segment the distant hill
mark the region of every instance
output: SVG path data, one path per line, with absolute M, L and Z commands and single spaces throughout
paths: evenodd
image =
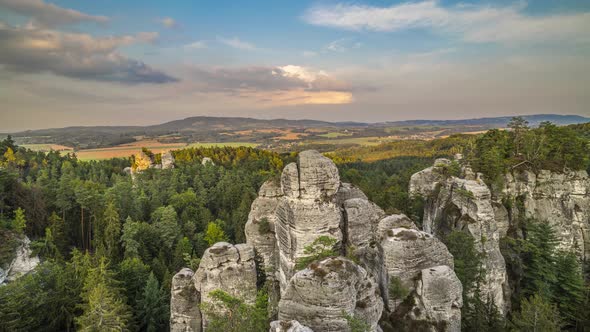
M 480 118 L 453 120 L 415 120 L 388 122 L 381 123 L 377 125 L 394 126 L 487 126 L 495 128 L 500 128 L 505 127 L 514 116 L 505 116 L 503 117 L 496 117 Z M 539 114 L 535 115 L 524 115 L 523 118 L 528 121 L 530 126 L 537 126 L 542 122 L 549 121 L 557 125 L 566 125 L 590 122 L 590 118 L 576 115 Z
M 25 131 L 11 134 L 19 144 L 57 144 L 85 149 L 107 147 L 133 142 L 139 137 L 173 140 L 180 142 L 224 142 L 229 140 L 247 142 L 254 140 L 258 143 L 263 143 L 273 139 L 273 136 L 259 133 L 253 136 L 244 134 L 249 131 L 265 131 L 279 130 L 287 133 L 306 132 L 305 137 L 314 137 L 308 130 L 313 129 L 326 133 L 341 132 L 334 137 L 341 135 L 359 137 L 380 137 L 392 135 L 391 128 L 404 128 L 404 135 L 409 136 L 417 133 L 431 131 L 435 128 L 444 129 L 437 135 L 445 135 L 460 132 L 483 130 L 506 127 L 512 116 L 454 120 L 415 120 L 373 123 L 347 122 L 332 122 L 313 120 L 299 120 L 277 119 L 267 120 L 250 118 L 197 116 L 150 126 L 81 126 Z M 576 124 L 590 122 L 590 118 L 574 115 L 539 114 L 523 116 L 533 127 L 544 121 L 548 121 L 560 125 Z

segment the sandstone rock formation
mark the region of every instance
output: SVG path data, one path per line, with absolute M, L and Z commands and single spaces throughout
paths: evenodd
M 280 321 L 275 321 L 271 322 L 269 332 L 312 332 L 314 331 L 305 326 L 301 325 L 298 321 L 294 320 L 284 320 Z
M 451 163 L 447 160 L 437 160 L 437 164 L 412 176 L 410 183 L 410 193 L 414 195 L 421 195 L 428 199 L 425 205 L 423 225 L 425 231 L 437 237 L 442 238 L 454 230 L 465 231 L 473 237 L 477 248 L 483 255 L 482 260 L 485 280 L 482 284 L 482 294 L 486 297 L 491 296 L 501 312 L 505 312 L 509 302 L 507 273 L 504 259 L 499 248 L 500 235 L 497 224 L 490 191 L 483 181 L 479 179 L 471 180 L 463 179 L 445 174 L 445 166 Z M 434 179 L 438 181 L 434 183 L 429 183 Z
M 428 233 L 413 229 L 399 228 L 393 228 L 388 231 L 381 243 L 384 254 L 384 264 L 388 273 L 389 281 L 393 278 L 399 278 L 403 286 L 411 292 L 417 288 L 415 282 L 420 275 L 421 271 L 428 268 L 444 265 L 448 266 L 452 270 L 454 266 L 453 257 L 442 242 Z M 389 308 L 391 312 L 395 311 L 396 307 L 403 299 L 389 299 Z
M 462 285 L 452 269 L 446 265 L 443 265 L 421 270 L 417 278 L 416 285 L 416 291 L 411 294 L 413 300 L 402 303 L 396 313 L 397 320 L 393 322 L 395 330 L 408 331 L 448 331 L 457 332 L 461 331 Z M 412 306 L 407 306 L 407 303 L 412 303 Z
M 201 313 L 199 308 L 200 300 L 200 295 L 197 291 L 193 282 L 194 272 L 188 268 L 184 268 L 173 277 L 172 282 L 172 287 L 170 308 L 171 312 L 170 323 L 170 332 L 201 332 Z
M 161 154 L 161 168 L 164 169 L 170 169 L 174 168 L 174 164 L 175 160 L 174 157 L 170 151 L 166 152 Z
M 250 245 L 244 244 L 233 245 L 225 242 L 219 242 L 206 250 L 201 260 L 199 267 L 193 276 L 193 280 L 196 290 L 200 295 L 200 302 L 213 304 L 214 302 L 210 295 L 213 290 L 222 290 L 230 295 L 243 300 L 248 304 L 254 304 L 257 292 L 256 285 L 256 270 L 254 258 L 255 254 L 253 249 Z M 203 311 L 202 315 L 203 327 L 206 330 L 207 322 L 207 316 Z
M 523 212 L 525 217 L 548 223 L 552 225 L 560 241 L 560 249 L 574 250 L 581 260 L 590 260 L 590 179 L 585 171 L 558 173 L 543 170 L 536 174 L 530 171 L 524 171 L 514 174 L 506 174 L 505 179 L 505 186 L 502 193 L 504 197 L 513 200 L 511 215 L 516 216 Z
M 10 263 L 2 269 L 0 267 L 0 285 L 6 282 L 11 282 L 32 271 L 39 265 L 40 261 L 39 256 L 32 256 L 32 251 L 30 247 L 31 240 L 25 235 L 20 241 L 20 242 L 14 253 L 14 257 Z
M 378 285 L 367 274 L 365 270 L 349 260 L 344 258 L 328 258 L 296 273 L 291 280 L 279 304 L 279 320 L 296 320 L 316 331 L 334 332 L 349 331 L 349 325 L 345 315 L 364 320 L 370 327 L 372 331 L 379 331 L 378 323 L 383 307 L 383 302 L 378 291 Z
M 277 315 L 280 321 L 274 322 L 270 331 L 346 331 L 350 328 L 346 316 L 362 319 L 368 323 L 373 331 L 381 331 L 378 322 L 386 305 L 400 316 L 400 321 L 418 319 L 429 327 L 441 325 L 454 326 L 460 319 L 460 302 L 447 300 L 461 298 L 461 287 L 454 284 L 439 290 L 450 294 L 435 293 L 430 287 L 435 281 L 448 279 L 452 284 L 457 279 L 452 270 L 453 261 L 445 246 L 429 234 L 419 231 L 413 222 L 404 215 L 386 216 L 382 209 L 368 200 L 364 192 L 349 184 L 340 182 L 338 170 L 333 162 L 316 151 L 304 151 L 299 154 L 297 162 L 286 165 L 279 179 L 271 179 L 263 184 L 252 206 L 245 228 L 247 245 L 216 244 L 207 250 L 193 280 L 202 302 L 210 302 L 209 293 L 215 289 L 221 289 L 250 303 L 254 301 L 256 293 L 256 273 L 265 275 L 270 284 L 269 299 L 271 317 Z M 336 240 L 335 253 L 342 256 L 327 258 L 311 264 L 300 272 L 294 268 L 300 259 L 309 255 L 304 249 L 321 236 L 327 236 Z M 419 317 L 396 309 L 398 303 L 388 304 L 388 282 L 393 277 L 403 278 L 412 292 L 408 295 L 416 303 L 409 309 L 421 312 Z M 426 275 L 425 269 L 441 270 L 439 279 Z M 203 315 L 203 327 L 206 328 L 207 316 Z M 260 269 L 256 272 L 255 255 Z M 441 266 L 448 266 L 448 272 Z

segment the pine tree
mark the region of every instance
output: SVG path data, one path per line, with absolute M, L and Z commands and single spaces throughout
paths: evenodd
M 167 302 L 167 297 L 160 287 L 157 279 L 152 272 L 150 273 L 145 286 L 142 297 L 139 303 L 141 327 L 144 331 L 151 332 L 162 331 L 170 323 L 168 322 L 169 308 Z
M 26 221 L 25 212 L 23 209 L 19 208 L 15 211 L 15 216 L 12 222 L 12 229 L 17 233 L 22 235 L 23 234 L 26 227 Z
M 67 250 L 68 244 L 67 237 L 65 233 L 65 226 L 63 220 L 57 213 L 53 212 L 50 216 L 48 220 L 49 224 L 49 228 L 53 237 L 53 241 L 59 253 L 63 256 L 67 254 Z
M 580 266 L 574 253 L 568 252 L 557 255 L 556 264 L 557 275 L 554 294 L 554 301 L 557 305 L 562 318 L 568 327 L 575 327 L 577 323 L 583 320 L 587 310 L 584 304 L 586 291 Z
M 210 222 L 207 227 L 206 233 L 204 238 L 207 242 L 209 246 L 211 246 L 218 242 L 223 242 L 228 241 L 227 236 L 226 236 L 224 231 L 223 230 L 219 225 L 218 221 L 214 222 Z
M 104 331 L 128 331 L 131 318 L 131 310 L 124 300 L 125 298 L 121 291 L 117 286 L 117 282 L 114 278 L 113 272 L 108 269 L 108 265 L 104 256 L 100 261 L 97 267 L 91 268 L 85 280 L 82 295 L 83 302 L 82 306 L 83 314 L 75 319 L 79 330 L 95 332 Z
M 103 240 L 107 255 L 113 261 L 117 261 L 120 256 L 121 226 L 120 217 L 113 202 L 110 202 L 107 206 L 103 216 L 104 230 L 104 235 Z
M 517 331 L 548 332 L 555 332 L 560 331 L 561 326 L 561 322 L 557 308 L 547 300 L 538 294 L 535 294 L 528 299 L 523 300 L 521 304 L 521 311 L 515 314 L 512 322 Z
M 527 224 L 526 242 L 529 244 L 528 248 L 529 252 L 525 256 L 524 262 L 523 295 L 530 296 L 537 293 L 548 299 L 552 299 L 552 286 L 557 280 L 557 273 L 555 263 L 555 253 L 558 240 L 552 227 L 546 222 L 529 221 Z

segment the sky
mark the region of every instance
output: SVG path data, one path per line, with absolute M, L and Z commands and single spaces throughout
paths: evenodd
M 0 132 L 78 125 L 138 125 L 155 124 L 197 115 L 377 122 L 414 119 L 449 119 L 544 113 L 590 115 L 590 0 L 475 1 L 427 0 L 405 1 L 295 1 L 279 0 L 267 1 L 33 0 L 0 0 Z

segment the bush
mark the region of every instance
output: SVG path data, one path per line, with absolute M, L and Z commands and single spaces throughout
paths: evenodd
M 324 259 L 330 257 L 339 255 L 335 249 L 336 243 L 337 245 L 337 240 L 328 236 L 319 236 L 313 243 L 309 245 L 304 248 L 304 252 L 307 256 L 298 259 L 295 266 L 296 270 L 301 270 L 307 267 L 310 263 Z

